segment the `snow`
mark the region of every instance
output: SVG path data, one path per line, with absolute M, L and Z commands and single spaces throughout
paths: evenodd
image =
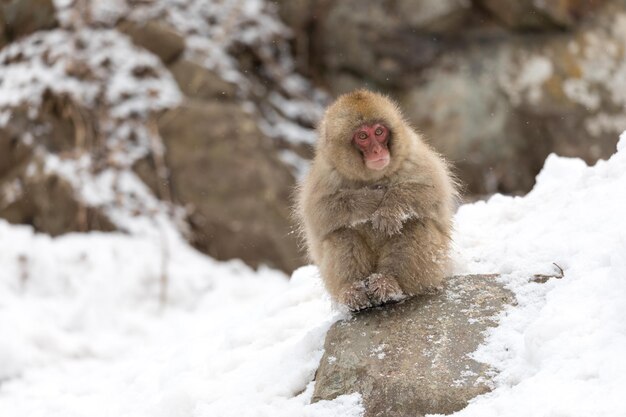
M 238 261 L 219 263 L 191 249 L 173 228 L 162 235 L 76 234 L 56 238 L 34 233 L 29 227 L 0 222 L 0 330 L 0 344 L 0 414 L 4 416 L 294 416 L 360 416 L 363 410 L 359 394 L 345 395 L 333 401 L 310 404 L 314 374 L 322 355 L 325 332 L 343 314 L 333 309 L 313 266 L 300 268 L 289 281 L 283 274 L 263 267 L 255 272 Z M 474 356 L 497 369 L 493 392 L 476 398 L 456 416 L 617 416 L 626 414 L 623 392 L 626 381 L 626 325 L 622 317 L 626 307 L 626 134 L 622 135 L 616 155 L 589 168 L 582 160 L 549 156 L 533 190 L 525 197 L 495 196 L 488 201 L 462 206 L 456 218 L 455 273 L 501 273 L 501 279 L 516 295 L 518 304 L 508 309 Z M 564 270 L 564 277 L 537 284 L 530 279 L 534 274 L 558 274 L 554 262 Z M 384 360 L 383 349 L 372 353 Z
M 623 317 L 626 306 L 626 223 L 624 216 L 626 200 L 626 133 L 620 138 L 618 154 L 589 168 L 582 160 L 549 156 L 533 190 L 523 198 L 496 196 L 487 202 L 463 206 L 456 217 L 457 273 L 499 272 L 503 280 L 516 294 L 518 305 L 508 310 L 501 318 L 499 327 L 490 332 L 487 342 L 474 354 L 476 359 L 490 364 L 500 372 L 495 379 L 496 390 L 477 399 L 455 416 L 626 416 L 626 406 L 623 401 L 623 389 L 626 385 L 626 327 Z M 528 282 L 534 273 L 557 275 L 553 262 L 564 269 L 564 277 L 543 284 Z
M 263 267 L 256 272 L 240 262 L 217 262 L 191 249 L 173 228 L 161 235 L 75 234 L 56 238 L 34 233 L 29 227 L 0 222 L 0 354 L 0 415 L 7 416 L 317 416 L 360 416 L 364 412 L 358 393 L 310 405 L 314 374 L 322 355 L 325 332 L 343 313 L 334 310 L 321 285 L 316 267 L 299 268 L 289 280 L 281 273 Z M 582 160 L 549 156 L 533 190 L 525 197 L 495 196 L 488 201 L 462 206 L 456 218 L 455 273 L 501 273 L 501 279 L 516 295 L 518 304 L 508 309 L 474 356 L 498 370 L 492 393 L 478 397 L 455 416 L 617 416 L 626 414 L 623 392 L 626 381 L 626 325 L 622 315 L 626 308 L 626 132 L 614 156 L 589 168 Z M 540 283 L 530 281 L 533 274 L 558 274 L 553 262 L 564 269 L 564 277 Z M 384 361 L 384 346 L 372 353 Z
M 70 235 L 58 238 L 33 233 L 30 228 L 0 222 L 0 333 L 5 336 L 0 340 L 0 414 L 4 416 L 51 415 L 76 416 L 181 416 L 302 415 L 306 416 L 359 415 L 359 395 L 346 396 L 332 402 L 309 405 L 312 389 L 311 380 L 321 357 L 324 335 L 330 324 L 340 316 L 332 311 L 313 267 L 301 269 L 289 280 L 281 273 L 262 267 L 257 273 L 239 262 L 218 263 L 192 250 L 181 239 L 172 239 L 166 273 L 168 277 L 166 306 L 160 303 L 162 264 L 161 243 L 153 239 L 115 234 Z

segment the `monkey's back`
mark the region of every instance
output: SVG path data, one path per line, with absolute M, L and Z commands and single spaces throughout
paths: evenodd
M 339 184 L 336 184 L 328 174 L 324 173 L 325 169 L 316 157 L 312 162 L 309 172 L 307 174 L 299 184 L 295 210 L 295 215 L 298 225 L 299 236 L 304 243 L 307 250 L 307 255 L 312 262 L 319 264 L 321 257 L 321 246 L 323 238 L 323 225 L 319 224 L 318 220 L 314 213 L 326 209 L 321 202 L 322 196 L 339 188 Z

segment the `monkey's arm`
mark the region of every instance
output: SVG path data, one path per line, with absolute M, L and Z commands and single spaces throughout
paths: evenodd
M 432 218 L 437 219 L 438 215 L 438 210 L 442 203 L 442 196 L 435 185 L 415 182 L 402 182 L 389 187 L 384 197 L 380 206 L 375 212 L 373 216 L 372 221 L 374 228 L 383 232 L 389 235 L 398 234 L 402 228 L 403 223 L 412 218 Z
M 384 189 L 376 189 L 363 188 L 359 189 L 348 189 L 340 190 L 332 194 L 320 196 L 316 203 L 311 208 L 307 214 L 313 226 L 322 238 L 332 232 L 345 227 L 352 227 L 358 224 L 371 220 L 372 216 L 379 206 L 385 193 Z

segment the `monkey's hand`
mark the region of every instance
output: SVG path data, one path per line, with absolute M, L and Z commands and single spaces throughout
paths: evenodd
M 401 232 L 404 222 L 411 217 L 409 214 L 404 212 L 400 207 L 396 207 L 383 205 L 376 210 L 373 215 L 371 220 L 374 229 L 383 233 L 389 236 L 392 236 Z

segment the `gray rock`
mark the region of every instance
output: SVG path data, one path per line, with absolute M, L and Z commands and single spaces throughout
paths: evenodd
M 119 30 L 128 35 L 135 44 L 148 50 L 158 56 L 166 64 L 173 62 L 182 54 L 185 48 L 185 39 L 170 26 L 164 22 L 156 21 L 149 21 L 145 23 L 139 23 L 126 21 L 119 24 Z
M 202 99 L 224 99 L 233 98 L 236 92 L 236 86 L 223 80 L 218 74 L 192 61 L 181 59 L 171 65 L 170 70 L 175 78 L 180 88 L 188 97 Z
M 367 417 L 392 417 L 421 416 L 427 414 L 449 414 L 465 407 L 470 399 L 490 391 L 490 377 L 494 371 L 486 365 L 477 362 L 469 357 L 484 339 L 484 331 L 495 324 L 495 317 L 506 305 L 514 303 L 514 296 L 500 284 L 492 274 L 450 277 L 444 291 L 437 294 L 418 297 L 403 303 L 365 311 L 332 326 L 326 337 L 325 352 L 317 372 L 313 402 L 332 399 L 340 395 L 360 392 L 363 398 Z
M 399 93 L 398 97 L 409 118 L 435 147 L 451 161 L 468 189 L 477 194 L 490 194 L 496 192 L 513 192 L 531 189 L 535 177 L 549 151 L 548 141 L 543 145 L 527 149 L 528 138 L 524 135 L 522 125 L 529 120 L 527 116 L 517 111 L 498 81 L 508 68 L 515 46 L 510 43 L 498 43 L 490 46 L 472 47 L 436 61 L 423 75 L 423 82 Z M 542 141 L 545 133 L 539 135 L 538 143 Z
M 397 93 L 410 119 L 438 149 L 452 161 L 468 190 L 478 194 L 490 194 L 495 192 L 518 193 L 530 190 L 547 156 L 552 152 L 565 156 L 582 158 L 590 164 L 613 153 L 618 136 L 624 129 L 626 121 L 623 110 L 626 103 L 626 96 L 616 93 L 615 85 L 620 83 L 626 70 L 626 38 L 614 35 L 626 27 L 625 3 L 608 9 L 568 36 L 543 34 L 534 36 L 532 43 L 520 35 L 506 39 L 493 39 L 490 43 L 468 45 L 464 50 L 440 58 L 422 72 L 420 82 Z
M 4 22 L 4 17 L 2 13 L 0 13 L 0 49 L 2 49 L 8 42 L 7 38 L 6 37 L 6 26 Z
M 0 23 L 0 29 L 4 29 L 4 35 L 11 40 L 34 32 L 39 30 L 50 29 L 57 26 L 56 13 L 54 5 L 52 0 L 3 0 L 0 4 L 0 20 L 4 24 Z M 0 34 L 0 46 L 3 38 Z
M 279 9 L 278 11 L 281 18 L 288 25 L 293 28 L 304 29 L 309 24 L 311 20 L 317 17 L 314 13 L 312 16 L 313 9 L 316 3 L 316 0 L 278 0 Z
M 416 30 L 435 23 L 441 16 L 434 14 L 427 18 L 415 8 L 403 7 L 404 3 L 378 1 L 363 8 L 358 0 L 350 0 L 330 3 L 316 33 L 315 44 L 326 72 L 331 80 L 343 72 L 356 73 L 383 85 L 393 85 L 399 83 L 406 71 L 414 71 L 425 67 L 433 61 L 441 50 L 441 46 L 434 37 L 424 31 Z M 458 11 L 460 6 L 454 7 L 450 4 L 451 9 L 435 7 L 446 15 Z M 413 13 L 406 13 L 412 9 Z
M 171 187 L 175 201 L 191 208 L 192 243 L 199 249 L 218 259 L 239 258 L 254 266 L 264 264 L 290 271 L 303 264 L 296 238 L 292 232 L 289 209 L 291 193 L 295 180 L 288 167 L 279 159 L 275 143 L 260 132 L 253 116 L 244 112 L 238 104 L 231 102 L 189 100 L 186 104 L 163 115 L 159 121 L 159 129 L 166 146 L 166 162 L 171 174 Z
M 507 26 L 516 29 L 548 29 L 558 27 L 572 27 L 580 17 L 594 10 L 599 5 L 605 2 L 605 0 L 584 1 L 576 0 L 544 1 L 528 0 L 479 0 L 476 2 L 486 9 Z
M 468 1 L 460 0 L 425 0 L 417 2 L 413 0 L 370 0 L 365 8 L 359 0 L 346 0 L 338 2 L 330 2 L 322 0 L 279 0 L 279 12 L 282 18 L 295 32 L 295 51 L 299 69 L 306 73 L 311 72 L 310 64 L 324 68 L 326 82 L 339 83 L 335 78 L 354 72 L 383 84 L 394 84 L 401 70 L 413 70 L 429 63 L 440 49 L 437 41 L 430 34 L 454 31 L 464 27 L 472 9 Z
M 329 89 L 332 96 L 363 87 L 387 93 L 400 101 L 411 121 L 438 150 L 451 160 L 467 194 L 486 195 L 496 192 L 519 194 L 530 190 L 545 159 L 551 153 L 582 158 L 590 164 L 613 153 L 617 138 L 626 125 L 625 97 L 616 86 L 621 85 L 626 69 L 626 4 L 623 0 L 563 1 L 503 0 L 449 1 L 375 0 L 364 7 L 356 0 L 329 2 L 321 0 L 279 1 L 281 15 L 294 30 L 300 67 Z
M 26 145 L 22 139 L 21 132 L 11 126 L 0 129 L 0 179 L 6 175 L 12 170 L 19 166 L 32 157 L 33 150 L 32 146 Z

